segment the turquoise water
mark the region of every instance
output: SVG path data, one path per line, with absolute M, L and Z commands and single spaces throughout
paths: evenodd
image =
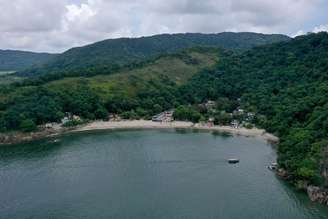
M 328 218 L 328 208 L 311 202 L 303 193 L 296 192 L 267 169 L 267 165 L 276 159 L 273 147 L 260 139 L 241 137 L 232 137 L 204 132 L 199 132 L 188 130 L 128 130 L 126 131 L 107 131 L 63 136 L 57 144 L 47 140 L 26 144 L 0 148 L 0 218 L 8 219 L 23 218 L 151 218 L 209 218 L 232 219 L 315 219 Z M 227 164 L 226 159 L 232 157 L 240 158 L 241 162 L 236 165 Z

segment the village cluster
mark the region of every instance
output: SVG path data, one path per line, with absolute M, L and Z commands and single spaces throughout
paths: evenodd
M 228 125 L 233 128 L 249 127 L 252 126 L 252 122 L 256 114 L 249 112 L 247 112 L 243 109 L 239 107 L 231 113 L 225 113 L 229 117 L 231 121 Z M 71 123 L 77 123 L 83 122 L 82 118 L 76 115 L 70 113 L 66 113 L 64 118 L 61 121 L 61 123 L 49 123 L 44 125 L 44 128 L 54 128 L 62 126 L 66 126 Z M 165 111 L 153 116 L 152 119 L 153 122 L 169 123 L 174 121 L 174 109 L 170 109 L 172 110 Z M 203 107 L 209 112 L 209 115 L 215 114 L 217 110 L 216 109 L 217 103 L 214 101 L 208 101 L 198 106 Z M 215 117 L 210 116 L 204 121 L 200 121 L 201 125 L 211 127 L 215 126 Z M 119 116 L 114 114 L 109 114 L 108 121 L 120 121 L 123 119 Z M 237 117 L 239 119 L 233 119 Z

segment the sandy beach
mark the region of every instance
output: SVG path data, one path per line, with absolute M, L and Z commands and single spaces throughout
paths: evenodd
M 279 138 L 265 131 L 266 130 L 255 128 L 250 129 L 242 128 L 235 128 L 228 126 L 214 126 L 208 127 L 210 126 L 200 124 L 196 124 L 189 122 L 178 121 L 170 122 L 155 122 L 148 120 L 127 120 L 125 121 L 95 121 L 88 124 L 80 127 L 71 131 L 72 132 L 79 132 L 96 130 L 119 129 L 127 129 L 131 128 L 142 129 L 180 128 L 189 128 L 196 129 L 217 131 L 230 133 L 236 135 L 240 135 L 250 137 L 254 137 L 261 138 L 268 141 L 274 142 L 278 142 Z
M 3 134 L 0 133 L 0 145 L 8 145 L 31 141 L 49 137 L 55 137 L 67 133 L 74 133 L 87 131 L 100 130 L 132 129 L 165 129 L 170 128 L 193 129 L 216 131 L 230 133 L 234 135 L 238 135 L 250 137 L 254 137 L 275 143 L 279 141 L 277 137 L 269 133 L 262 129 L 252 128 L 253 129 L 239 128 L 235 128 L 228 126 L 209 126 L 205 124 L 195 124 L 191 122 L 176 121 L 172 122 L 154 122 L 150 120 L 124 120 L 122 121 L 94 121 L 87 124 L 76 127 L 66 128 L 60 126 L 60 124 L 54 125 L 52 128 L 30 133 L 18 132 L 14 132 Z

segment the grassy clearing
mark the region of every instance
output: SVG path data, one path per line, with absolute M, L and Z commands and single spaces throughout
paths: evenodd
M 104 99 L 116 94 L 132 97 L 140 90 L 148 86 L 151 81 L 161 80 L 160 78 L 165 77 L 178 85 L 183 84 L 195 74 L 203 69 L 213 67 L 218 60 L 217 53 L 213 52 L 189 51 L 181 56 L 177 55 L 168 56 L 164 56 L 139 68 L 131 70 L 126 70 L 110 75 L 100 75 L 88 78 L 78 77 L 70 78 L 66 78 L 48 83 L 46 86 L 55 90 L 60 89 L 58 90 L 68 89 L 76 86 L 81 83 L 88 84 L 89 87 L 94 90 Z

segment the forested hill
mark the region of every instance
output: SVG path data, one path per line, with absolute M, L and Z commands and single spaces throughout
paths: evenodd
M 227 49 L 248 49 L 255 46 L 273 43 L 283 41 L 288 41 L 290 38 L 284 35 L 274 34 L 276 35 L 268 35 L 253 33 L 229 33 L 209 34 L 189 33 L 187 34 L 169 34 L 157 35 L 149 37 L 135 38 L 123 38 L 106 40 L 82 47 L 70 49 L 44 65 L 43 67 L 37 68 L 33 68 L 20 72 L 19 75 L 28 76 L 40 75 L 45 73 L 72 72 L 90 71 L 90 69 L 97 68 L 97 70 L 102 68 L 111 69 L 117 69 L 118 66 L 144 61 L 162 54 L 176 52 L 179 50 L 199 46 L 221 47 Z
M 254 124 L 279 136 L 278 155 L 279 166 L 287 170 L 290 179 L 301 187 L 311 184 L 328 187 L 328 32 L 301 36 L 291 40 L 257 47 L 241 52 L 204 48 L 190 49 L 176 54 L 164 55 L 141 64 L 124 68 L 110 74 L 86 77 L 65 77 L 58 80 L 39 80 L 35 83 L 18 84 L 0 88 L 0 131 L 5 132 L 15 130 L 31 131 L 38 125 L 50 122 L 59 122 L 64 116 L 67 111 L 88 120 L 108 118 L 108 113 L 115 114 L 127 119 L 150 118 L 155 114 L 164 110 L 175 108 L 175 118 L 179 120 L 190 120 L 194 122 L 213 120 L 215 124 L 230 125 L 236 121 L 251 127 Z M 212 109 L 208 109 L 206 104 L 210 100 L 216 102 Z M 90 52 L 89 57 L 96 56 Z M 173 35 L 176 37 L 185 35 Z
M 122 69 L 120 71 L 107 75 L 99 75 L 91 77 L 73 77 L 63 78 L 49 82 L 39 82 L 34 85 L 30 83 L 25 86 L 21 84 L 17 86 L 0 86 L 0 132 L 8 132 L 16 130 L 31 131 L 35 130 L 36 126 L 51 122 L 60 122 L 66 112 L 70 112 L 84 119 L 107 119 L 109 112 L 121 115 L 124 118 L 150 118 L 154 115 L 166 109 L 172 108 L 177 104 L 175 96 L 175 90 L 184 84 L 194 75 L 205 69 L 209 69 L 214 67 L 218 59 L 219 50 L 215 49 L 198 49 L 189 49 L 176 54 L 164 55 L 151 61 L 145 62 L 138 67 Z
M 43 53 L 38 53 L 22 51 L 10 50 L 0 50 L 0 71 L 15 71 L 24 69 L 30 67 L 48 62 L 50 59 L 56 56 L 55 54 Z
M 278 149 L 279 165 L 288 171 L 290 179 L 301 187 L 305 186 L 309 183 L 328 187 L 328 53 L 328 33 L 320 33 L 298 37 L 289 42 L 255 48 L 240 55 L 234 55 L 222 57 L 216 70 L 204 72 L 195 76 L 188 85 L 181 89 L 179 95 L 186 104 L 203 102 L 208 99 L 217 100 L 224 98 L 231 100 L 241 100 L 240 105 L 245 111 L 256 113 L 255 123 L 280 137 L 280 143 Z M 215 115 L 219 121 L 224 119 L 221 114 Z

